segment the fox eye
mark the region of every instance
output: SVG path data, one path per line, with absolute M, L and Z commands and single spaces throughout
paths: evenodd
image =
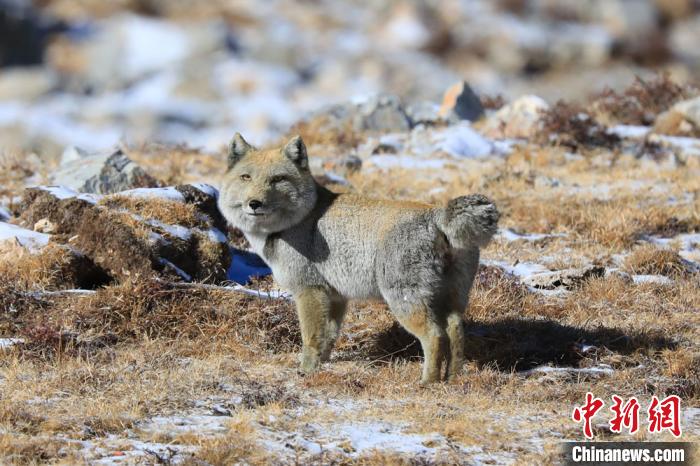
M 242 174 L 241 176 L 240 174 L 240 179 L 244 181 L 249 181 L 251 180 L 251 176 L 248 174 Z
M 273 183 L 276 183 L 284 181 L 286 179 L 284 176 L 280 175 L 276 175 L 276 176 L 271 177 L 270 181 Z

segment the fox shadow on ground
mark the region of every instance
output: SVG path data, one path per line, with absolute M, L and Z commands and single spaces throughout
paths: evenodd
M 590 356 L 591 351 L 606 351 L 625 355 L 640 350 L 650 350 L 671 349 L 676 347 L 676 343 L 671 339 L 656 333 L 633 333 L 614 328 L 602 327 L 587 329 L 562 324 L 552 320 L 538 320 L 519 318 L 506 318 L 491 322 L 466 322 L 465 356 L 467 361 L 474 361 L 480 366 L 493 366 L 504 372 L 528 370 L 541 365 L 566 366 L 577 366 L 580 360 Z M 421 356 L 421 346 L 418 340 L 401 327 L 397 322 L 390 327 L 375 335 L 361 351 L 364 357 L 377 362 L 386 362 L 398 359 L 412 359 Z

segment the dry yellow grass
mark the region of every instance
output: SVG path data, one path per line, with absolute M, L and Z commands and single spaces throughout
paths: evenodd
M 123 210 L 136 215 L 147 220 L 156 220 L 171 225 L 181 225 L 187 227 L 193 227 L 200 226 L 203 222 L 198 216 L 198 211 L 194 205 L 165 199 L 146 199 L 137 197 L 114 194 L 105 197 L 99 201 L 99 204 L 115 210 Z

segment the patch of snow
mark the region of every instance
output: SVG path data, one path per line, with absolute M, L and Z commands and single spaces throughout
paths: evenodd
M 434 136 L 439 149 L 446 152 L 454 157 L 461 158 L 482 158 L 497 152 L 494 144 L 474 130 L 469 124 L 461 123 L 438 132 Z
M 397 167 L 409 169 L 441 169 L 446 165 L 447 161 L 442 159 L 425 159 L 409 156 L 381 155 L 377 156 L 369 157 L 367 165 L 376 167 L 381 169 L 385 169 Z
M 380 136 L 379 140 L 379 144 L 387 146 L 394 148 L 397 152 L 401 149 L 403 145 L 403 141 L 405 137 L 403 134 L 391 133 Z
M 45 106 L 36 106 L 27 110 L 21 119 L 31 136 L 48 138 L 63 146 L 76 145 L 90 151 L 98 151 L 113 147 L 119 143 L 122 137 L 122 131 L 114 127 L 99 127 L 82 123 L 63 115 L 54 113 Z
M 645 239 L 655 244 L 665 246 L 669 246 L 675 243 L 679 243 L 682 250 L 691 251 L 691 250 L 700 249 L 700 233 L 688 233 L 686 234 L 680 234 L 671 238 L 665 238 L 650 236 L 646 237 Z
M 510 229 L 498 229 L 497 237 L 506 241 L 516 241 L 520 240 L 531 241 L 537 241 L 545 238 L 558 237 L 565 237 L 565 234 L 540 234 L 536 233 L 526 234 L 521 234 L 517 233 Z
M 651 142 L 661 142 L 680 150 L 684 154 L 690 156 L 700 156 L 700 139 L 696 138 L 676 136 L 658 135 L 654 134 Z
M 25 340 L 20 338 L 0 338 L 0 349 L 3 349 L 8 348 L 15 345 L 24 343 Z
M 154 219 L 144 220 L 138 216 L 134 216 L 135 218 L 139 217 L 140 220 L 144 221 L 147 225 L 152 226 L 158 228 L 162 230 L 167 234 L 173 237 L 181 239 L 185 241 L 189 240 L 192 235 L 192 230 L 186 227 L 179 225 L 170 225 Z
M 181 202 L 185 202 L 185 198 L 178 190 L 173 187 L 165 187 L 161 188 L 139 188 L 122 191 L 118 193 L 120 195 L 147 198 L 158 198 Z
M 228 239 L 224 233 L 220 230 L 216 228 L 211 228 L 204 232 L 210 241 L 220 243 L 227 243 Z M 198 229 L 194 229 L 197 231 L 202 231 Z
M 384 30 L 385 38 L 398 47 L 407 47 L 418 48 L 426 44 L 430 39 L 431 33 L 425 25 L 420 21 L 418 17 L 408 14 L 394 16 L 386 25 Z
M 63 200 L 71 198 L 77 198 L 83 200 L 92 204 L 96 204 L 102 197 L 101 195 L 92 193 L 80 193 L 63 186 L 37 186 L 38 189 L 49 192 L 53 196 L 59 200 Z
M 328 171 L 324 173 L 325 177 L 330 181 L 336 184 L 343 185 L 348 185 L 348 183 L 347 179 L 333 172 L 329 171 Z
M 632 275 L 633 282 L 637 284 L 648 283 L 655 283 L 663 285 L 669 285 L 673 283 L 671 279 L 665 276 L 661 275 Z
M 2 206 L 0 206 L 0 221 L 4 221 L 9 219 L 12 215 L 11 214 L 7 209 Z
M 325 444 L 329 449 L 349 441 L 354 451 L 352 456 L 371 450 L 389 450 L 400 453 L 425 454 L 434 449 L 425 445 L 433 442 L 444 441 L 444 437 L 437 433 L 429 434 L 412 434 L 397 432 L 397 426 L 388 423 L 376 422 L 366 423 L 341 424 L 333 426 L 328 434 L 342 439 Z
M 539 366 L 532 369 L 521 372 L 522 375 L 531 375 L 537 373 L 561 373 L 584 374 L 602 374 L 609 375 L 614 373 L 614 371 L 609 365 L 601 364 L 600 366 L 587 368 L 561 367 L 543 366 Z
M 120 46 L 123 71 L 127 76 L 133 78 L 165 68 L 186 58 L 192 45 L 186 33 L 174 23 L 162 20 L 136 15 L 124 15 L 116 22 L 106 24 L 115 24 L 118 29 L 118 37 L 121 37 Z M 114 39 L 113 35 L 108 34 L 104 39 Z
M 513 265 L 500 261 L 482 261 L 486 265 L 490 265 L 498 267 L 511 274 L 521 279 L 529 277 L 538 274 L 551 272 L 549 269 L 542 265 L 534 263 L 522 262 L 518 262 L 517 264 Z
M 21 117 L 26 106 L 27 105 L 21 102 L 7 101 L 5 102 L 0 102 L 0 126 L 8 126 L 16 124 L 21 121 Z
M 50 235 L 33 231 L 11 224 L 3 222 L 0 222 L 0 241 L 14 240 L 22 246 L 33 252 L 37 252 L 47 245 L 50 239 Z
M 188 282 L 192 282 L 192 277 L 187 273 L 179 267 L 170 261 L 164 258 L 159 258 L 159 262 L 166 267 L 170 268 L 178 274 L 183 279 Z
M 219 193 L 218 189 L 211 185 L 203 183 L 195 183 L 191 185 L 201 191 L 217 199 L 218 199 L 219 195 Z
M 608 133 L 614 134 L 622 138 L 641 138 L 647 135 L 651 130 L 651 128 L 647 126 L 633 125 L 616 125 L 608 129 Z

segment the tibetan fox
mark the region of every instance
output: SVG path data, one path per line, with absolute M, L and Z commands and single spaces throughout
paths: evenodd
M 487 244 L 496 231 L 499 214 L 494 204 L 486 197 L 476 194 L 455 198 L 442 208 L 416 202 L 379 200 L 348 193 L 335 193 L 317 184 L 310 172 L 306 148 L 300 136 L 294 137 L 284 147 L 270 150 L 258 150 L 247 143 L 240 134 L 236 134 L 229 146 L 228 167 L 220 193 L 219 208 L 230 224 L 242 231 L 254 249 L 269 265 L 277 282 L 292 293 L 297 308 L 303 343 L 300 368 L 307 373 L 317 371 L 323 361 L 328 359 L 340 329 L 349 299 L 383 299 L 402 326 L 420 340 L 425 358 L 421 383 L 440 381 L 442 361 L 446 362 L 445 379 L 457 375 L 463 366 L 464 339 L 463 316 L 479 261 L 479 248 Z

